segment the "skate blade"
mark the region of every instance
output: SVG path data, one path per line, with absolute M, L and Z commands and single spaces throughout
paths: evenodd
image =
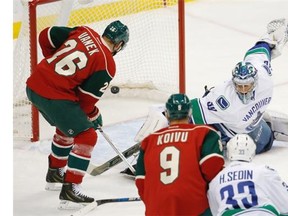
M 135 180 L 136 176 L 134 175 L 129 174 L 125 173 L 120 173 L 123 177 L 133 180 Z
M 45 190 L 50 191 L 60 191 L 62 187 L 62 183 L 46 183 Z
M 70 201 L 65 200 L 61 200 L 59 205 L 58 208 L 60 210 L 78 210 L 84 207 L 88 204 L 90 203 L 77 203 Z

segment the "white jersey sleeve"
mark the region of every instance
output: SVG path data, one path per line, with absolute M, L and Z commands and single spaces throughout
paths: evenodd
M 266 166 L 261 165 L 261 166 L 245 162 L 232 162 L 215 177 L 209 184 L 208 197 L 210 208 L 213 215 L 220 215 L 227 210 L 240 209 L 260 208 L 270 211 L 276 215 L 278 211 L 283 214 L 288 214 L 288 189 L 286 184 L 281 179 L 276 171 Z

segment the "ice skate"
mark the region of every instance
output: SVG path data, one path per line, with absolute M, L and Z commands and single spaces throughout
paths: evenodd
M 45 190 L 52 191 L 56 191 L 61 190 L 62 184 L 63 183 L 65 170 L 64 167 L 62 168 L 48 168 L 48 171 L 46 175 L 46 182 Z
M 127 168 L 124 170 L 120 172 L 122 174 L 127 177 L 135 179 L 135 174 L 128 168 L 130 167 Z M 135 170 L 136 170 L 136 164 L 135 164 L 133 165 L 132 165 Z
M 61 209 L 65 210 L 66 209 L 79 209 L 90 203 L 94 201 L 94 198 L 88 196 L 84 194 L 80 191 L 80 186 L 79 184 L 71 183 L 63 183 L 61 191 L 59 196 L 60 202 L 60 204 L 58 208 Z

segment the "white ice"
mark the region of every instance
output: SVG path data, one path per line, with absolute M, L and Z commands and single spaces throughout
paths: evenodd
M 288 16 L 288 0 L 201 0 L 186 4 L 186 77 L 187 81 L 186 86 L 188 97 L 201 97 L 205 85 L 212 86 L 230 78 L 231 71 L 235 64 L 242 59 L 244 54 L 265 31 L 266 24 L 273 19 Z M 59 192 L 50 192 L 44 190 L 47 167 L 47 157 L 50 151 L 51 137 L 54 131 L 42 119 L 41 124 L 41 141 L 35 143 L 14 141 L 13 148 L 13 216 L 62 216 L 70 214 L 74 211 L 61 211 L 57 209 Z M 123 150 L 134 144 L 133 138 L 144 120 L 144 116 L 148 113 L 149 106 L 160 102 L 151 100 L 124 98 L 104 99 L 99 102 L 105 125 L 104 130 L 119 149 Z M 83 191 L 97 199 L 138 196 L 133 180 L 122 176 L 118 173 L 127 167 L 123 162 L 99 176 L 94 177 L 87 174 L 82 185 Z M 286 46 L 282 56 L 272 62 L 274 70 L 273 78 L 275 82 L 274 97 L 269 109 L 283 112 L 288 114 L 288 102 L 287 98 L 288 82 L 288 50 Z M 269 152 L 256 156 L 255 162 L 268 164 L 278 170 L 282 178 L 288 182 L 288 143 L 275 142 L 274 147 Z M 101 205 L 87 215 L 107 215 L 144 215 L 144 206 L 142 202 L 132 202 L 130 203 L 118 203 Z M 99 140 L 93 153 L 92 162 L 98 164 L 116 155 L 113 150 L 99 133 Z M 133 157 L 128 160 L 133 163 Z M 6 174 L 2 172 L 1 179 Z M 7 210 L 11 210 L 8 204 Z

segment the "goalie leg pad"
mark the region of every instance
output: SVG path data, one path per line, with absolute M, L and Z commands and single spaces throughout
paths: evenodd
M 158 130 L 168 126 L 168 121 L 164 114 L 163 114 L 165 111 L 166 110 L 164 105 L 159 105 L 161 106 L 152 106 L 149 111 L 148 115 L 145 121 L 136 135 L 134 139 L 136 142 L 140 142 L 146 137 L 150 134 Z
M 279 141 L 288 142 L 288 135 L 286 134 L 275 132 L 274 131 L 274 136 L 275 140 Z
M 264 113 L 264 120 L 271 125 L 271 129 L 274 134 L 274 136 L 275 140 L 280 141 L 288 142 L 288 115 L 278 112 L 269 110 Z

